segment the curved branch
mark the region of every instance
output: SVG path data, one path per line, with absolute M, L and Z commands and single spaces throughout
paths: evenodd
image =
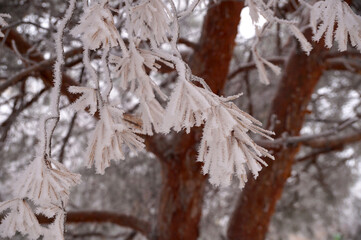
M 90 223 L 111 223 L 117 225 L 121 227 L 125 227 L 133 229 L 147 237 L 151 228 L 149 223 L 145 221 L 139 219 L 135 217 L 123 214 L 117 214 L 112 212 L 102 211 L 81 211 L 77 212 L 67 212 L 66 222 L 67 224 Z M 48 224 L 52 223 L 53 219 L 50 219 L 42 215 L 37 216 L 39 223 L 44 224 Z

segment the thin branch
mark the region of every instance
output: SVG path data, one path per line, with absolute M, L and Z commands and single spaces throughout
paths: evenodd
M 343 149 L 342 146 L 334 146 L 332 147 L 328 147 L 319 149 L 315 149 L 317 150 L 311 152 L 311 153 L 304 156 L 296 159 L 295 162 L 298 162 L 296 163 L 307 161 L 316 157 L 317 157 L 322 154 L 326 154 L 334 151 L 338 151 Z
M 41 95 L 49 88 L 45 87 L 40 92 L 33 96 L 33 98 L 29 101 L 21 106 L 15 111 L 13 111 L 10 115 L 1 125 L 2 135 L 0 139 L 0 142 L 4 142 L 7 136 L 7 134 L 11 126 L 15 121 L 15 120 L 21 112 L 31 106 L 34 102 L 38 100 Z
M 233 78 L 237 75 L 245 71 L 251 70 L 256 68 L 256 63 L 252 62 L 243 65 L 239 67 L 231 73 L 228 76 L 228 80 L 234 79 Z M 283 64 L 285 60 L 283 57 L 273 57 L 275 58 L 265 59 L 268 61 L 274 64 Z
M 316 139 L 310 139 L 309 141 L 305 141 L 303 144 L 310 147 L 315 148 L 323 148 L 325 147 L 334 148 L 348 144 L 351 144 L 356 142 L 361 141 L 361 129 L 357 130 L 359 131 L 353 131 L 353 133 L 351 134 L 341 136 L 339 135 L 334 136 L 327 138 L 328 137 L 323 137 Z
M 193 49 L 196 49 L 198 46 L 198 44 L 187 39 L 183 38 L 179 38 L 177 43 L 179 44 L 183 44 Z
M 77 118 L 77 113 L 74 113 L 74 114 L 71 120 L 69 128 L 65 137 L 64 137 L 62 146 L 60 152 L 59 156 L 59 160 L 57 160 L 61 163 L 63 163 L 65 153 L 65 149 L 69 140 Z
M 47 68 L 52 65 L 55 61 L 57 59 L 53 58 L 50 58 L 52 59 L 45 60 L 39 63 L 33 65 L 25 69 L 19 73 L 12 77 L 8 79 L 1 85 L 0 86 L 0 94 L 6 90 L 9 87 L 23 80 L 28 76 L 32 74 L 33 72 L 42 70 Z M 65 53 L 65 57 L 68 58 L 80 53 L 82 48 L 77 48 L 72 50 Z

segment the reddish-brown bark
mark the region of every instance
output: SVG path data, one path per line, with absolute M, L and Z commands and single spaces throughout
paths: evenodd
M 283 147 L 274 150 L 275 161 L 267 160 L 269 166 L 264 168 L 257 179 L 250 179 L 246 185 L 240 196 L 236 207 L 231 218 L 228 230 L 228 237 L 232 240 L 261 240 L 265 239 L 270 221 L 275 209 L 276 204 L 282 193 L 284 185 L 290 174 L 294 158 L 299 149 L 298 145 Z M 278 89 L 274 99 L 269 119 L 274 116 L 278 120 L 273 130 L 276 134 L 276 138 L 280 137 L 285 133 L 292 136 L 298 136 L 303 124 L 307 106 L 314 89 L 320 78 L 325 68 L 319 57 L 324 50 L 321 44 L 317 44 L 309 56 L 295 48 L 287 63 Z M 306 32 L 310 40 L 310 32 Z
M 196 153 L 197 143 L 199 139 L 199 128 L 188 135 L 184 134 L 177 137 L 177 143 L 174 143 L 174 149 L 171 156 L 165 156 L 161 162 L 162 166 L 163 185 L 161 193 L 157 225 L 155 229 L 154 239 L 163 240 L 181 240 L 185 239 L 190 240 L 197 239 L 199 235 L 199 226 L 202 210 L 203 196 L 205 181 L 206 177 L 201 174 L 201 164 L 196 162 Z M 190 62 L 190 66 L 194 75 L 204 78 L 214 92 L 219 93 L 223 88 L 226 81 L 230 61 L 232 57 L 237 31 L 237 27 L 239 23 L 241 10 L 243 7 L 243 2 L 235 2 L 227 1 L 210 7 L 204 20 L 201 37 Z

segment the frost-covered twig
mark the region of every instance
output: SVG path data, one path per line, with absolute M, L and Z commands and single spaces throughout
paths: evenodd
M 66 12 L 64 17 L 58 24 L 57 29 L 57 33 L 55 38 L 56 56 L 56 60 L 54 66 L 54 86 L 51 92 L 50 112 L 49 116 L 44 118 L 43 126 L 44 128 L 44 141 L 43 141 L 45 145 L 43 150 L 45 155 L 51 156 L 51 141 L 52 135 L 59 120 L 60 111 L 59 113 L 60 90 L 62 79 L 62 74 L 61 70 L 64 63 L 64 56 L 62 40 L 65 28 L 67 23 L 70 19 L 74 10 L 76 0 L 69 0 L 69 7 Z
M 247 4 L 250 10 L 250 15 L 253 23 L 258 23 L 260 16 L 264 17 L 268 21 L 260 29 L 256 27 L 256 39 L 252 47 L 253 58 L 260 76 L 260 81 L 265 84 L 269 84 L 269 79 L 266 72 L 265 65 L 267 65 L 275 74 L 279 75 L 281 71 L 279 67 L 269 62 L 260 55 L 258 51 L 257 47 L 262 36 L 266 29 L 274 23 L 282 24 L 287 26 L 292 34 L 297 38 L 301 45 L 302 50 L 309 54 L 312 49 L 312 46 L 307 40 L 303 34 L 296 25 L 297 22 L 285 19 L 281 19 L 275 16 L 275 15 L 271 8 L 272 6 L 274 7 L 278 2 L 271 0 L 267 2 L 255 0 L 246 0 L 246 4 Z
M 267 86 L 270 82 L 268 78 L 266 70 L 265 65 L 269 67 L 277 76 L 281 73 L 281 68 L 275 65 L 264 58 L 259 54 L 257 47 L 259 43 L 260 38 L 265 26 L 260 30 L 256 29 L 256 39 L 252 47 L 252 55 L 259 74 L 260 80 L 260 82 L 266 84 Z

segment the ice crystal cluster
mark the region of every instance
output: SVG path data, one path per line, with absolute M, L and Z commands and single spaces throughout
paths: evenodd
M 361 51 L 361 17 L 355 14 L 349 6 L 344 1 L 336 0 L 326 0 L 317 2 L 313 5 L 310 16 L 310 21 L 314 35 L 312 40 L 319 41 L 325 34 L 325 45 L 329 48 L 331 48 L 333 44 L 333 39 L 337 42 L 339 51 L 347 51 L 348 38 L 349 38 L 352 46 L 357 47 L 357 49 Z M 335 26 L 337 26 L 335 30 Z
M 268 166 L 263 157 L 274 159 L 272 155 L 265 149 L 254 142 L 249 134 L 253 133 L 271 139 L 272 132 L 261 128 L 261 123 L 237 107 L 232 101 L 239 96 L 223 97 L 213 93 L 204 80 L 192 75 L 191 70 L 182 59 L 176 44 L 179 33 L 178 20 L 184 17 L 193 10 L 198 1 L 192 3 L 189 10 L 178 13 L 173 1 L 156 0 L 120 1 L 120 10 L 110 8 L 107 0 L 83 1 L 83 12 L 79 22 L 70 32 L 75 37 L 81 40 L 83 47 L 83 63 L 89 80 L 86 86 L 72 86 L 68 89 L 70 93 L 81 95 L 70 107 L 75 111 L 85 111 L 99 118 L 94 130 L 91 134 L 85 156 L 88 168 L 94 166 L 97 173 L 103 174 L 106 168 L 110 166 L 112 160 L 124 159 L 126 148 L 135 153 L 141 151 L 145 146 L 142 135 L 152 135 L 156 133 L 168 133 L 172 130 L 190 132 L 192 127 L 203 127 L 203 134 L 199 145 L 197 162 L 203 162 L 203 174 L 209 174 L 210 183 L 219 186 L 229 186 L 234 175 L 238 176 L 241 189 L 246 184 L 248 171 L 256 178 L 262 166 Z M 6 211 L 6 217 L 1 221 L 0 232 L 1 237 L 12 237 L 17 231 L 31 239 L 63 239 L 65 211 L 71 188 L 80 182 L 80 175 L 71 172 L 51 155 L 51 138 L 59 120 L 59 102 L 64 60 L 62 39 L 67 23 L 71 18 L 76 5 L 76 0 L 71 0 L 63 18 L 58 22 L 55 40 L 57 58 L 54 67 L 54 85 L 49 112 L 41 117 L 38 152 L 34 159 L 24 171 L 18 175 L 13 188 L 14 199 L 0 203 L 0 212 Z M 332 47 L 334 39 L 337 43 L 340 51 L 346 50 L 349 38 L 352 45 L 361 50 L 361 20 L 343 0 L 323 0 L 315 3 L 300 1 L 304 8 L 310 10 L 310 25 L 314 33 L 313 40 L 319 41 L 324 34 L 326 47 Z M 246 0 L 253 22 L 257 22 L 262 15 L 268 23 L 257 29 L 255 42 L 252 48 L 253 58 L 259 73 L 260 81 L 266 84 L 270 82 L 265 67 L 280 75 L 280 68 L 265 59 L 259 54 L 257 46 L 267 28 L 274 23 L 284 24 L 298 40 L 303 50 L 308 54 L 312 49 L 311 43 L 306 39 L 295 20 L 277 18 L 274 11 L 279 1 L 273 0 Z M 129 121 L 121 107 L 112 103 L 110 96 L 114 86 L 130 93 L 138 99 L 139 121 Z M 155 73 L 163 66 L 174 68 L 178 74 L 174 90 L 169 97 L 164 94 L 151 73 Z M 101 53 L 101 67 L 95 69 L 91 62 L 91 51 Z M 54 222 L 47 226 L 40 225 L 35 214 L 42 214 L 49 218 L 54 218 Z M 0 27 L 8 26 L 4 19 L 11 17 L 7 14 L 0 14 Z M 116 27 L 119 20 L 124 22 L 121 31 Z M 168 101 L 167 107 L 160 101 Z M 0 37 L 4 37 L 4 33 L 0 31 Z

